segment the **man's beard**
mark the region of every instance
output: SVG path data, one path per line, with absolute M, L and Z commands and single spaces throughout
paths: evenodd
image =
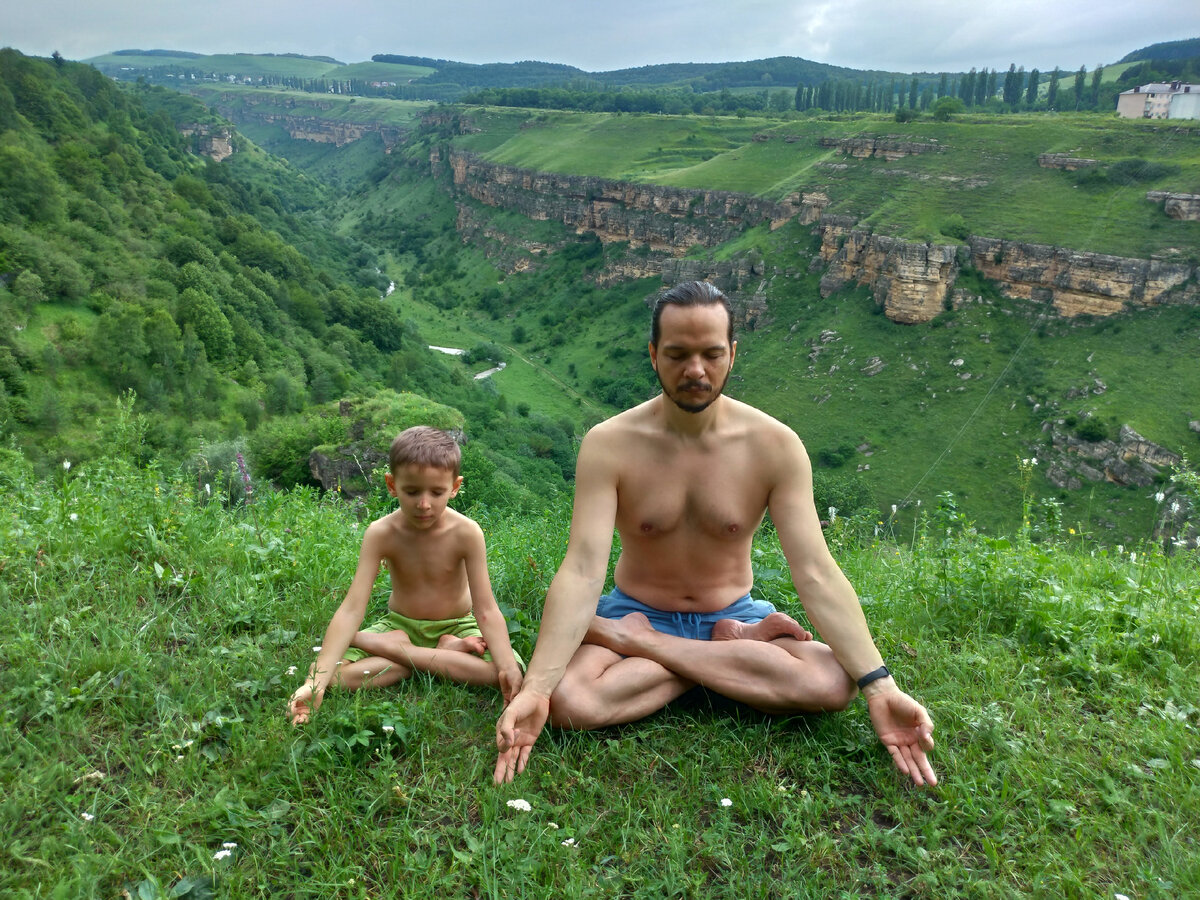
M 695 414 L 702 412 L 714 403 L 722 394 L 728 380 L 729 374 L 728 370 L 720 385 L 714 387 L 703 381 L 692 380 L 680 383 L 674 392 L 668 389 L 662 380 L 661 375 L 656 371 L 659 382 L 665 396 L 669 399 L 681 410 L 688 413 Z M 705 398 L 690 402 L 684 399 L 685 392 L 694 387 L 707 388 L 710 392 Z

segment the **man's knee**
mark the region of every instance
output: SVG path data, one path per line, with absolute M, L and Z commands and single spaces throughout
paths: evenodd
M 601 727 L 606 724 L 604 720 L 605 712 L 596 693 L 588 690 L 583 686 L 564 677 L 550 698 L 550 723 L 555 727 L 571 730 L 590 730 Z

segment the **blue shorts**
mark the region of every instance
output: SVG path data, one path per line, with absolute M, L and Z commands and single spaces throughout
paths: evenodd
M 656 631 L 685 638 L 700 640 L 710 640 L 714 624 L 721 619 L 731 619 L 749 624 L 759 622 L 775 610 L 774 606 L 766 601 L 752 599 L 749 593 L 723 609 L 714 612 L 698 613 L 659 610 L 642 603 L 614 586 L 612 592 L 600 597 L 596 614 L 604 618 L 615 619 L 637 611 L 645 614 Z

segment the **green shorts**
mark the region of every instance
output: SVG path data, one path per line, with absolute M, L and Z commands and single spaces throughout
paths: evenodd
M 462 617 L 438 620 L 413 619 L 393 611 L 389 611 L 381 620 L 362 630 L 374 633 L 384 633 L 396 630 L 404 631 L 415 646 L 429 648 L 436 647 L 438 640 L 444 635 L 451 635 L 458 638 L 483 635 L 472 612 Z M 369 655 L 366 651 L 350 646 L 344 655 L 344 661 L 355 662 L 365 658 Z M 527 665 L 514 650 L 514 656 L 523 672 Z M 492 661 L 490 652 L 485 652 L 482 658 Z

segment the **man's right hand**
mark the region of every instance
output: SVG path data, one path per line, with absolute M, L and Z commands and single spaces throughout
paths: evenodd
M 507 706 L 497 722 L 496 735 L 498 754 L 494 777 L 495 784 L 508 783 L 524 771 L 534 743 L 544 727 L 549 715 L 550 702 L 549 698 L 528 690 L 522 690 Z
M 322 702 L 324 691 L 314 692 L 312 681 L 307 681 L 294 692 L 289 702 L 288 710 L 291 724 L 298 725 L 306 723 L 317 710 Z

